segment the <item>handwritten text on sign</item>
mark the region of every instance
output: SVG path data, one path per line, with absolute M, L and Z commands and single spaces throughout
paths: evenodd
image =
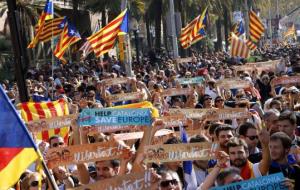
M 230 119 L 243 118 L 247 118 L 250 116 L 249 115 L 248 111 L 244 108 L 226 108 L 224 109 L 171 109 L 168 111 L 172 114 L 170 115 L 179 114 L 185 114 L 187 118 L 200 119 L 205 119 L 208 121 L 213 121 Z
M 175 80 L 179 82 L 179 84 L 183 85 L 184 84 L 200 84 L 204 82 L 206 80 L 202 77 L 196 77 L 192 78 L 179 78 Z
M 125 93 L 113 95 L 109 96 L 108 99 L 112 102 L 128 101 L 129 100 L 137 100 L 143 98 L 144 94 L 141 92 L 134 92 L 130 93 Z
M 162 96 L 164 97 L 169 96 L 173 96 L 186 95 L 190 94 L 194 91 L 193 90 L 192 88 L 169 88 L 171 89 L 167 89 L 162 92 Z
M 146 146 L 144 151 L 145 157 L 146 157 L 145 162 L 172 162 L 177 161 L 198 160 L 206 160 L 210 159 L 210 155 L 211 143 L 206 142 L 204 143 L 199 143 L 177 144 L 154 145 Z
M 27 126 L 30 131 L 33 132 L 38 132 L 47 130 L 51 129 L 55 129 L 64 127 L 68 127 L 71 126 L 73 120 L 77 118 L 77 115 L 75 114 L 71 115 L 64 116 L 46 119 L 42 119 L 28 122 Z
M 300 83 L 300 76 L 291 76 L 287 77 L 283 76 L 285 77 L 280 77 L 272 79 L 271 84 L 273 86 L 280 85 L 295 84 Z
M 129 154 L 129 150 L 120 148 L 121 147 L 113 146 L 111 142 L 102 142 L 104 143 L 87 144 L 81 145 L 77 145 L 65 147 L 49 149 L 47 152 L 46 157 L 47 162 L 48 160 L 48 166 L 49 168 L 53 168 L 61 165 L 76 164 L 90 162 L 94 161 L 109 160 L 118 159 Z
M 256 190 L 287 190 L 287 188 L 283 185 L 280 183 L 283 181 L 284 177 L 282 173 L 276 173 L 278 174 L 274 174 L 257 178 L 252 179 L 235 183 L 230 184 L 228 185 L 212 188 L 211 190 Z
M 87 185 L 82 186 L 74 189 L 75 190 L 97 190 L 101 189 L 102 190 L 150 190 L 151 188 L 151 171 L 147 171 L 143 173 L 135 173 L 124 175 L 122 175 L 108 179 L 105 179 L 95 183 Z
M 152 125 L 151 124 L 151 114 L 150 109 L 143 108 L 139 109 L 133 109 L 127 108 L 125 109 L 85 109 L 81 112 L 79 120 L 79 125 L 82 126 L 95 125 L 112 126 L 116 125 L 120 126 L 127 125 L 148 126 Z

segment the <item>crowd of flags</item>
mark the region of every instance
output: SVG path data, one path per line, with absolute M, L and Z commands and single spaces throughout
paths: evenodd
M 53 53 L 55 57 L 59 59 L 63 63 L 67 63 L 67 61 L 64 57 L 65 51 L 82 38 L 76 28 L 68 21 L 67 17 L 54 18 L 53 4 L 52 0 L 47 0 L 45 7 L 39 18 L 38 24 L 35 28 L 35 35 L 33 39 L 28 46 L 28 48 L 34 48 L 39 41 L 47 42 L 54 38 L 54 37 L 59 36 L 58 41 L 53 49 Z M 79 50 L 82 50 L 85 58 L 92 51 L 98 57 L 106 53 L 113 48 L 118 38 L 118 35 L 123 34 L 128 32 L 128 13 L 126 9 L 122 13 L 100 30 L 96 31 L 89 37 L 88 37 L 83 45 Z

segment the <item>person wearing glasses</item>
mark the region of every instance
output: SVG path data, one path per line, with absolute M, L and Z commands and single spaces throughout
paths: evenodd
M 42 176 L 38 173 L 37 172 L 33 172 L 28 174 L 21 180 L 20 187 L 21 185 L 21 190 L 38 190 L 39 188 L 39 182 L 40 180 L 42 184 L 41 189 L 44 190 L 48 189 L 48 182 L 46 178 L 46 176 Z
M 240 139 L 244 139 L 248 146 L 249 153 L 248 160 L 253 163 L 258 163 L 262 158 L 262 154 L 260 150 L 259 150 L 257 146 L 259 141 L 258 136 L 258 132 L 256 128 L 253 124 L 249 122 L 246 122 L 241 125 L 240 126 L 238 131 Z
M 179 177 L 177 173 L 171 170 L 165 170 L 167 171 L 163 171 L 160 173 L 162 178 L 161 179 L 159 185 L 159 190 L 182 190 L 182 185 L 179 179 Z

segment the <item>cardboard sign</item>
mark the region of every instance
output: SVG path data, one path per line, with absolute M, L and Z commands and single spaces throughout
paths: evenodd
M 131 126 L 127 125 L 129 126 L 123 125 L 125 126 L 93 126 L 89 128 L 88 127 L 89 134 L 96 133 L 110 133 L 118 131 L 126 131 L 137 130 L 141 130 L 142 128 L 141 126 L 137 126 L 129 125 Z
M 78 120 L 79 126 L 104 125 L 102 126 L 122 126 L 126 125 L 147 126 L 151 126 L 151 121 L 152 123 L 150 109 L 145 108 L 135 109 L 125 108 L 127 109 L 108 108 L 106 109 L 85 109 L 80 113 L 79 122 Z
M 192 93 L 193 89 L 191 88 L 169 88 L 171 89 L 167 89 L 165 90 L 161 93 L 163 97 L 170 96 L 188 95 L 188 94 Z
M 132 100 L 138 100 L 144 97 L 144 96 L 143 92 L 134 92 L 130 93 L 124 93 L 113 95 L 108 96 L 108 100 L 112 102 L 118 102 Z
M 133 132 L 131 133 L 127 133 L 115 134 L 114 136 L 116 140 L 128 140 L 139 139 L 143 137 L 144 132 Z M 163 136 L 167 135 L 175 133 L 174 132 L 174 131 L 167 129 L 161 129 L 156 132 L 154 136 L 157 137 Z
M 101 81 L 103 83 L 107 86 L 109 86 L 121 84 L 128 83 L 128 81 L 132 80 L 129 78 L 123 77 L 121 78 L 115 78 L 105 79 Z
M 271 61 L 262 62 L 246 63 L 246 65 L 253 65 L 257 68 L 263 68 L 272 66 L 274 67 L 279 63 L 280 63 L 281 60 L 269 60 Z
M 211 159 L 210 154 L 211 147 L 212 143 L 208 142 L 203 142 L 205 143 L 199 143 L 177 144 L 171 144 L 157 145 L 153 145 L 145 146 L 144 152 L 145 156 L 145 161 L 146 163 L 157 162 L 173 162 L 178 161 L 199 160 L 207 160 Z
M 193 61 L 193 57 L 188 57 L 186 58 L 179 58 L 175 60 L 176 62 L 176 63 L 180 64 L 181 63 L 185 63 L 192 62 Z
M 227 108 L 223 109 L 170 109 L 169 111 L 172 115 L 180 113 L 181 114 L 185 114 L 187 118 L 198 119 L 204 119 L 207 121 L 211 121 L 224 120 L 231 119 L 246 118 L 250 117 L 249 113 L 246 108 Z
M 282 76 L 284 77 L 279 77 L 272 79 L 271 84 L 272 86 L 281 85 L 296 84 L 300 83 L 300 76 Z
M 190 122 L 188 122 L 188 120 L 185 116 L 184 114 L 179 114 L 177 115 L 173 115 L 160 117 L 159 119 L 163 121 L 164 125 L 166 128 L 169 127 L 173 127 L 182 125 L 185 126 L 190 124 Z
M 256 69 L 255 65 L 244 65 L 240 66 L 234 66 L 234 68 L 237 72 L 240 71 L 244 71 L 251 72 L 255 70 Z
M 250 82 L 243 80 L 239 79 L 235 80 L 237 79 L 226 79 L 222 80 L 216 82 L 217 86 L 225 89 L 232 89 L 249 88 L 250 86 Z
M 79 116 L 76 114 L 71 114 L 73 115 L 68 115 L 64 116 L 51 118 L 47 119 L 42 119 L 34 121 L 31 121 L 27 123 L 27 126 L 30 131 L 34 133 L 37 132 L 45 131 L 51 129 L 55 129 L 62 128 L 67 126 L 67 127 L 71 126 L 73 120 L 74 120 Z
M 197 84 L 201 83 L 200 84 L 204 83 L 205 79 L 202 77 L 196 77 L 192 78 L 179 78 L 175 80 L 179 82 L 179 84 L 183 85 L 186 84 Z
M 112 142 L 100 142 L 102 143 L 87 144 L 70 146 L 59 148 L 52 148 L 47 151 L 46 156 L 47 163 L 49 168 L 53 168 L 62 165 L 77 164 L 90 162 L 107 160 L 120 159 L 121 157 L 125 157 L 129 154 L 129 150 L 127 149 L 123 149 L 119 147 L 113 145 Z
M 143 173 L 133 173 L 125 175 L 117 176 L 112 178 L 101 180 L 98 182 L 92 184 L 80 186 L 81 187 L 74 188 L 74 190 L 125 190 L 148 190 L 152 189 L 151 186 L 151 175 L 150 171 L 147 171 Z
M 252 179 L 234 183 L 228 185 L 212 188 L 211 190 L 256 190 L 264 190 L 262 189 L 269 190 L 269 189 L 276 190 L 287 190 L 287 189 L 284 185 L 280 184 L 284 179 L 284 177 L 282 173 L 275 173 L 277 174 L 272 174 L 267 176 L 263 176 L 258 178 L 254 178 Z

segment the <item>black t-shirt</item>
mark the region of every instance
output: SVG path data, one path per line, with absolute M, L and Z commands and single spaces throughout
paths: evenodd
M 257 163 L 261 161 L 262 157 L 262 153 L 261 152 L 257 152 L 259 153 L 250 154 L 248 158 L 249 161 L 254 164 L 255 163 Z
M 282 172 L 284 176 L 290 179 L 295 180 L 295 185 L 294 189 L 297 190 L 299 190 L 300 188 L 300 169 L 299 165 L 295 165 L 281 166 L 278 164 L 274 162 L 272 162 L 269 169 L 269 174 L 272 174 Z

